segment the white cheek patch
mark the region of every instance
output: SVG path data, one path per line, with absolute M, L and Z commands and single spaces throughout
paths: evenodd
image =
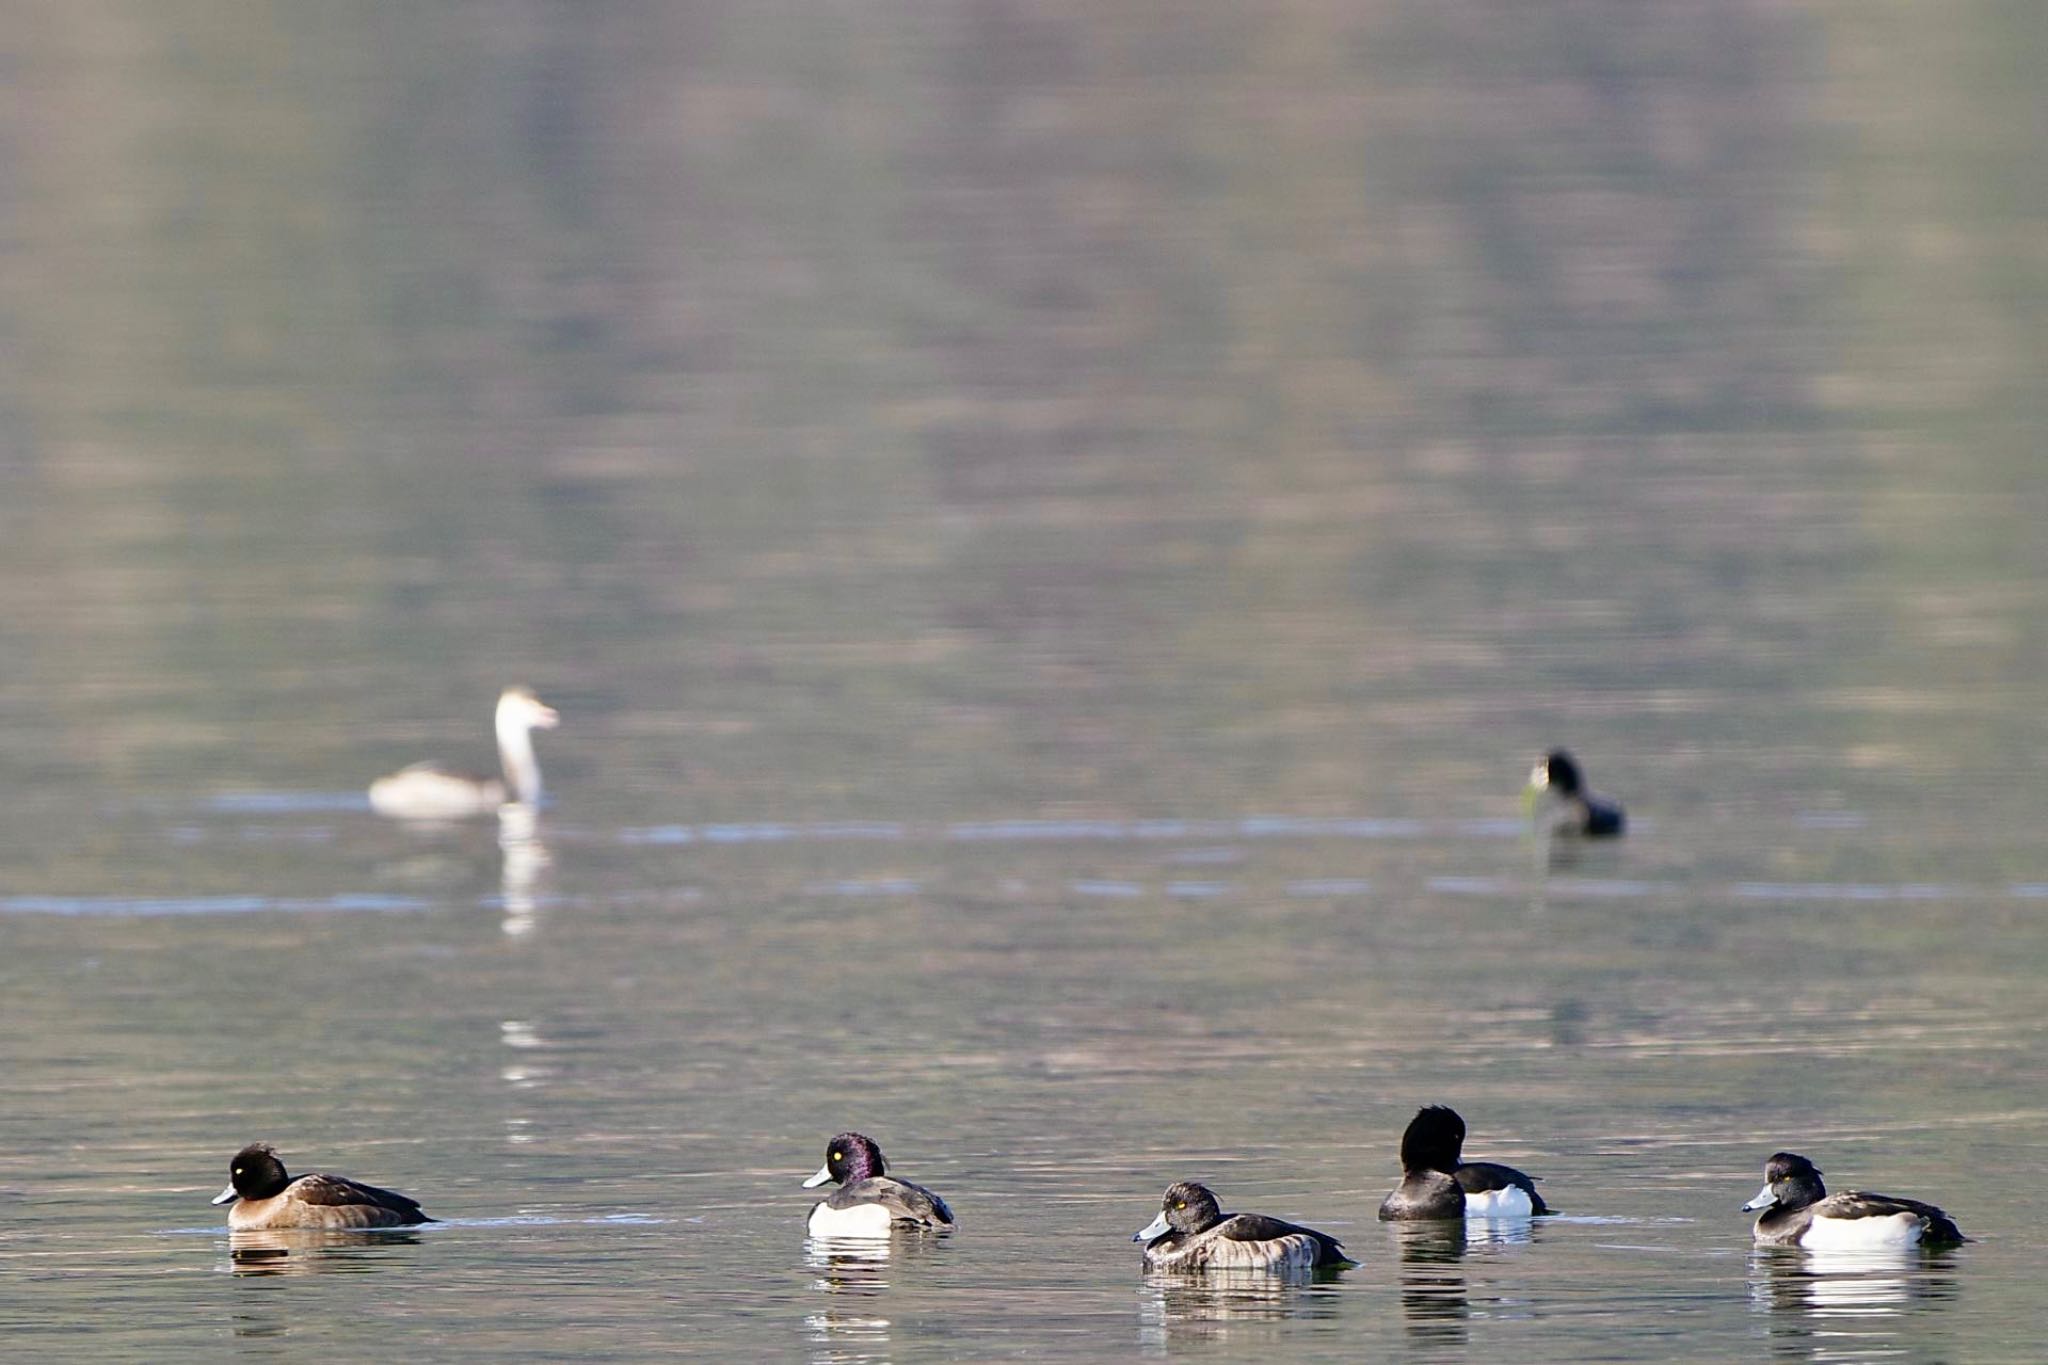
M 1919 1216 L 1903 1211 L 1898 1214 L 1847 1219 L 1815 1217 L 1798 1243 L 1803 1248 L 1819 1251 L 1851 1251 L 1909 1247 L 1921 1241 L 1922 1228 Z
M 1533 1216 L 1533 1204 L 1527 1192 L 1516 1185 L 1476 1194 L 1468 1191 L 1465 1196 L 1465 1216 L 1469 1218 L 1520 1218 Z

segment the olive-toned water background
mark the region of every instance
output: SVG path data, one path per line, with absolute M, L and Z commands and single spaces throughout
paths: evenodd
M 2048 33 L 2031 3 L 870 3 L 88 4 L 9 7 L 0 473 L 0 1322 L 12 1351 L 83 1358 L 1114 1358 L 1135 1353 L 1434 1360 L 2036 1359 L 2048 969 L 2048 488 L 2041 469 L 2048 179 L 2039 173 Z M 1979 1241 L 1948 1258 L 1846 1272 L 1752 1255 L 1740 1204 L 1784 1145 L 1848 1183 L 1939 1199 Z M 1365 1264 L 1332 1284 L 1264 1290 L 1146 1283 L 1128 1239 L 1173 1177 L 1338 1233 Z M 237 1261 L 207 1204 L 235 1147 L 262 1136 L 291 1161 L 412 1190 L 450 1224 L 404 1238 Z M 1527 1165 L 1566 1215 L 1506 1244 L 1404 1238 L 1372 1220 L 1407 1115 L 1434 1100 L 1466 1113 L 1476 1153 Z M 521 680 L 563 710 L 541 747 L 553 799 L 532 839 L 388 825 L 360 797 L 369 778 L 418 757 L 488 763 L 491 698 Z M 800 1180 L 848 1125 L 953 1202 L 959 1233 L 873 1261 L 805 1248 Z M 1560 862 L 1520 834 L 1516 791 L 1536 751 L 1567 742 L 1637 822 L 1626 842 Z

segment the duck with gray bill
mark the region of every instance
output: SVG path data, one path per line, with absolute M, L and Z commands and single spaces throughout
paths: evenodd
M 1572 837 L 1597 838 L 1619 837 L 1625 830 L 1625 816 L 1619 804 L 1588 791 L 1576 760 L 1564 749 L 1554 749 L 1537 762 L 1531 772 L 1525 792 L 1525 805 L 1538 828 L 1551 834 Z
M 1260 1214 L 1224 1214 L 1213 1192 L 1198 1182 L 1177 1182 L 1166 1189 L 1159 1214 L 1131 1240 L 1145 1243 L 1142 1261 L 1146 1270 L 1198 1272 L 1213 1270 L 1250 1270 L 1276 1272 L 1344 1269 L 1354 1265 L 1337 1239 L 1319 1231 Z
M 867 1238 L 886 1237 L 898 1229 L 952 1227 L 956 1221 L 943 1198 L 920 1185 L 888 1176 L 879 1146 L 865 1135 L 847 1131 L 829 1142 L 824 1167 L 801 1183 L 807 1189 L 835 1183 L 840 1187 L 813 1207 L 807 1219 L 807 1232 L 817 1238 L 852 1237 Z
M 1916 1200 L 1858 1191 L 1827 1194 L 1819 1169 L 1803 1155 L 1780 1151 L 1767 1159 L 1764 1187 L 1742 1209 L 1759 1214 L 1753 1233 L 1759 1245 L 1794 1246 L 1816 1251 L 1847 1250 L 1864 1251 L 1950 1247 L 1968 1240 L 1942 1208 Z
M 1461 1156 L 1467 1128 L 1461 1116 L 1448 1106 L 1432 1105 L 1420 1108 L 1404 1132 L 1401 1144 L 1402 1182 L 1381 1204 L 1378 1217 L 1385 1221 L 1462 1218 L 1514 1218 L 1552 1213 L 1535 1187 L 1534 1178 L 1514 1168 L 1493 1162 L 1465 1162 Z
M 229 1205 L 228 1226 L 235 1231 L 294 1229 L 351 1229 L 406 1226 L 434 1222 L 413 1198 L 337 1175 L 314 1173 L 291 1178 L 273 1146 L 256 1142 L 239 1151 L 230 1163 L 231 1184 L 210 1202 Z

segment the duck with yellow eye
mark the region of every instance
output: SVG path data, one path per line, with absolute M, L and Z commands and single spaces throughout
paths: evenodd
M 1797 1246 L 1812 1251 L 1856 1252 L 1895 1251 L 1913 1247 L 1938 1250 L 1969 1241 L 1941 1208 L 1918 1200 L 1859 1191 L 1826 1192 L 1819 1169 L 1806 1156 L 1780 1151 L 1767 1159 L 1765 1185 L 1742 1210 L 1760 1214 L 1754 1226 L 1754 1240 L 1761 1246 Z
M 1166 1189 L 1159 1214 L 1131 1240 L 1145 1243 L 1142 1261 L 1147 1271 L 1199 1272 L 1229 1270 L 1296 1272 L 1347 1269 L 1357 1264 L 1344 1254 L 1340 1241 L 1324 1233 L 1261 1214 L 1224 1214 L 1213 1192 L 1198 1182 L 1177 1182 Z
M 836 1182 L 840 1187 L 813 1207 L 807 1221 L 807 1231 L 814 1238 L 884 1238 L 901 1229 L 949 1228 L 955 1224 L 954 1214 L 939 1195 L 921 1186 L 886 1175 L 884 1159 L 876 1142 L 860 1133 L 846 1132 L 831 1139 L 824 1167 L 801 1183 L 808 1189 Z

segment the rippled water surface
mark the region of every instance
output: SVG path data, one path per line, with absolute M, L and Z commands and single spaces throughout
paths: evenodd
M 2041 461 L 2040 28 L 2021 7 L 1768 4 L 961 5 L 233 6 L 197 15 L 96 0 L 17 26 L 4 282 L 14 360 L 0 431 L 0 1056 L 0 1323 L 15 1354 L 97 1359 L 1211 1358 L 2035 1360 L 2048 1006 L 2048 535 Z M 1853 1185 L 1939 1200 L 1976 1241 L 1941 1257 L 1841 1262 L 1753 1250 L 1741 1205 L 1785 1146 Z M 1341 1236 L 1361 1266 L 1319 1283 L 1147 1279 L 1130 1240 L 1174 1178 Z M 507 682 L 530 682 L 564 718 L 539 740 L 551 798 L 536 821 L 416 829 L 371 814 L 368 780 L 425 756 L 488 765 L 490 702 Z M 1427 1101 L 1465 1113 L 1472 1152 L 1535 1171 L 1560 1215 L 1527 1228 L 1392 1228 L 1374 1220 L 1406 1118 Z M 400 1234 L 230 1238 L 209 1204 L 233 1150 L 261 1137 L 290 1162 L 415 1192 L 443 1222 Z M 803 1178 L 849 1127 L 955 1206 L 957 1232 L 883 1247 L 805 1244 Z M 1620 844 L 1550 850 L 1525 833 L 1517 792 L 1535 754 L 1565 743 L 1631 812 Z

